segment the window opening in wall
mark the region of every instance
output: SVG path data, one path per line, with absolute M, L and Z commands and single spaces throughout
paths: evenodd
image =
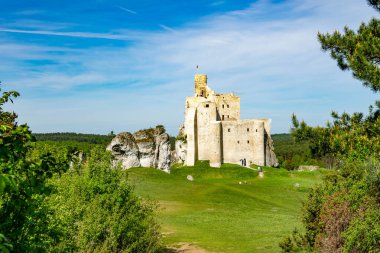
M 227 115 L 227 118 L 229 118 L 229 115 Z
M 249 144 L 249 140 L 247 140 L 248 145 Z
M 224 115 L 222 115 L 222 120 L 224 120 Z
M 209 104 L 206 104 L 205 107 L 208 108 L 209 108 Z
M 249 132 L 249 128 L 247 128 L 247 132 Z
M 230 128 L 228 128 L 228 132 L 230 132 Z
M 237 141 L 238 144 L 241 142 Z
M 256 131 L 257 132 L 258 132 L 257 128 Z
M 229 105 L 227 105 L 227 108 L 229 108 Z
M 222 108 L 224 108 L 224 104 L 223 103 Z

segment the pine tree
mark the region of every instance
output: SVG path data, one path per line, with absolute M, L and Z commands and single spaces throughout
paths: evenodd
M 354 77 L 362 81 L 365 86 L 370 88 L 375 92 L 380 92 L 380 70 L 379 66 L 380 62 L 380 19 L 373 18 L 366 24 L 363 22 L 357 32 L 347 27 L 344 28 L 344 33 L 337 31 L 331 34 L 330 33 L 324 34 L 318 33 L 318 38 L 324 51 L 330 52 L 331 57 L 336 60 L 339 67 L 343 70 L 351 70 Z M 380 0 L 367 0 L 368 4 L 380 12 Z

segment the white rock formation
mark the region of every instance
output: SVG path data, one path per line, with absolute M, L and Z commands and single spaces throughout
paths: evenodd
M 165 129 L 161 126 L 157 126 L 156 128 L 144 129 L 132 134 L 128 132 L 119 133 L 114 138 L 106 149 L 112 151 L 114 166 L 120 162 L 123 168 L 127 169 L 133 167 L 154 167 L 169 173 L 170 171 L 170 146 L 169 135 L 165 133 Z
M 182 126 L 179 129 L 179 133 L 176 139 L 175 144 L 175 149 L 176 157 L 175 162 L 180 163 L 184 163 L 186 160 L 186 156 L 187 146 L 185 132 L 184 125 L 180 125 Z

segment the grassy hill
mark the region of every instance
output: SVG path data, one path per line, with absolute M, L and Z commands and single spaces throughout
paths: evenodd
M 195 167 L 182 167 L 172 168 L 171 174 L 167 174 L 158 170 L 147 168 L 136 168 L 128 170 L 130 180 L 135 185 L 136 191 L 140 196 L 159 202 L 159 218 L 162 224 L 165 244 L 172 245 L 186 242 L 195 244 L 209 251 L 216 252 L 279 252 L 278 244 L 284 235 L 288 235 L 295 227 L 300 227 L 299 219 L 301 203 L 310 187 L 321 180 L 323 171 L 309 172 L 291 172 L 284 169 L 264 168 L 264 178 L 259 178 L 257 171 L 234 165 L 223 165 L 220 169 L 208 167 L 208 163 L 202 162 Z M 186 180 L 187 175 L 193 175 L 194 181 Z M 299 183 L 299 187 L 294 186 Z

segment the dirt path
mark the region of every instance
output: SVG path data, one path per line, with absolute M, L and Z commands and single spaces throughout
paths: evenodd
M 191 243 L 179 243 L 178 246 L 180 248 L 170 248 L 170 253 L 211 253 L 204 249 L 197 246 Z

